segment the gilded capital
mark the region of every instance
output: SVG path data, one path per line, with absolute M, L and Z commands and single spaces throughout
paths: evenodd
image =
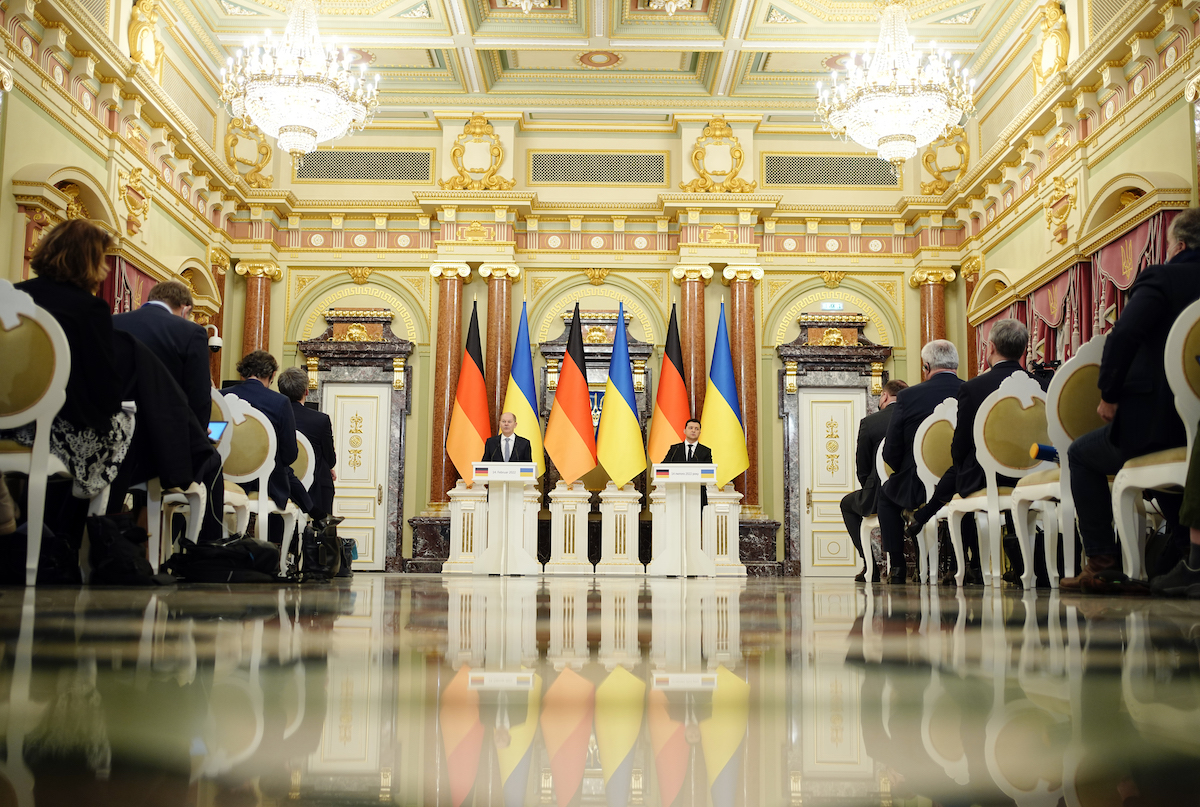
M 238 275 L 249 278 L 256 278 L 265 277 L 273 282 L 277 282 L 281 280 L 283 276 L 282 271 L 278 265 L 273 262 L 258 262 L 240 261 L 235 270 Z
M 685 280 L 693 281 L 702 280 L 706 286 L 714 275 L 714 271 L 710 265 L 677 265 L 670 271 L 677 285 L 681 283 Z
M 480 266 L 479 272 L 480 276 L 486 279 L 501 279 L 506 277 L 515 282 L 520 276 L 520 267 L 515 264 L 495 263 L 485 263 Z
M 722 281 L 725 285 L 729 285 L 734 281 L 756 283 L 764 277 L 764 271 L 761 266 L 737 265 L 727 265 L 722 272 Z
M 430 268 L 430 273 L 433 278 L 440 279 L 452 279 L 456 277 L 469 281 L 471 273 L 469 265 L 465 263 L 435 263 Z
M 231 262 L 230 255 L 220 247 L 210 246 L 208 253 L 208 260 L 209 264 L 213 269 L 215 275 L 220 276 L 224 275 L 228 271 Z
M 977 281 L 979 277 L 984 272 L 984 261 L 983 256 L 972 256 L 965 260 L 961 266 L 960 271 L 965 281 L 970 282 Z
M 915 289 L 923 285 L 944 285 L 953 281 L 957 275 L 952 268 L 919 268 L 914 271 L 909 280 L 909 285 Z

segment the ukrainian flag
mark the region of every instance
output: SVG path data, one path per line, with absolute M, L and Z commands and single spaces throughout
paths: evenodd
M 517 339 L 514 349 L 510 375 L 504 401 L 503 409 L 516 417 L 517 423 L 514 433 L 529 440 L 531 444 L 532 457 L 536 465 L 537 476 L 543 476 L 545 469 L 545 459 L 540 422 L 537 412 L 535 385 L 526 309 L 526 303 L 523 303 Z
M 733 367 L 724 310 L 722 302 L 706 390 L 702 418 L 702 442 L 712 450 L 713 460 L 717 467 L 716 482 L 720 488 L 749 468 L 749 462 L 746 441 Z
M 646 469 L 646 456 L 637 412 L 622 302 L 619 306 L 616 331 L 597 438 L 597 458 L 616 486 L 620 488 Z

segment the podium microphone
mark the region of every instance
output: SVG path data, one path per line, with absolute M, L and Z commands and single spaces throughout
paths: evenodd
M 1055 447 L 1051 445 L 1034 443 L 1030 449 L 1030 458 L 1058 463 L 1060 462 L 1059 453 Z

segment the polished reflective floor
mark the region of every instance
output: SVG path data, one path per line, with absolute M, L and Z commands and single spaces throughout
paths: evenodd
M 1200 603 L 1067 597 L 1040 592 L 872 587 L 837 581 L 456 578 L 360 574 L 341 585 L 282 588 L 187 586 L 163 590 L 0 589 L 0 738 L 0 805 L 504 805 L 1046 805 L 1187 805 L 1200 803 Z

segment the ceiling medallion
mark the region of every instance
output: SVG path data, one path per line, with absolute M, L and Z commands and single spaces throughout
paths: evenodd
M 678 10 L 691 10 L 692 6 L 692 0 L 648 0 L 648 5 L 650 9 L 658 11 L 665 10 L 669 16 L 673 16 Z
M 266 134 L 277 139 L 280 147 L 296 158 L 315 150 L 318 143 L 339 138 L 353 131 L 361 130 L 373 115 L 378 105 L 377 95 L 378 73 L 373 84 L 367 82 L 365 62 L 358 77 L 352 73 L 350 48 L 326 47 L 320 40 L 314 0 L 295 0 L 282 39 L 272 40 L 269 30 L 263 45 L 253 38 L 222 70 L 222 99 L 236 118 L 247 117 Z
M 578 54 L 575 58 L 576 63 L 582 67 L 588 69 L 601 69 L 610 68 L 619 65 L 623 60 L 623 56 L 609 51 L 596 50 Z
M 549 0 L 507 0 L 507 7 L 512 8 L 520 8 L 523 13 L 527 15 L 534 8 L 544 9 L 549 7 Z
M 860 57 L 852 52 L 846 78 L 839 83 L 837 70 L 832 72 L 832 88 L 819 88 L 818 112 L 827 129 L 836 137 L 851 139 L 897 166 L 916 155 L 918 149 L 934 141 L 975 112 L 972 95 L 974 83 L 957 61 L 950 67 L 950 54 L 931 45 L 923 66 L 907 29 L 909 13 L 905 0 L 886 0 L 881 12 L 879 39 L 873 55 L 869 50 Z

